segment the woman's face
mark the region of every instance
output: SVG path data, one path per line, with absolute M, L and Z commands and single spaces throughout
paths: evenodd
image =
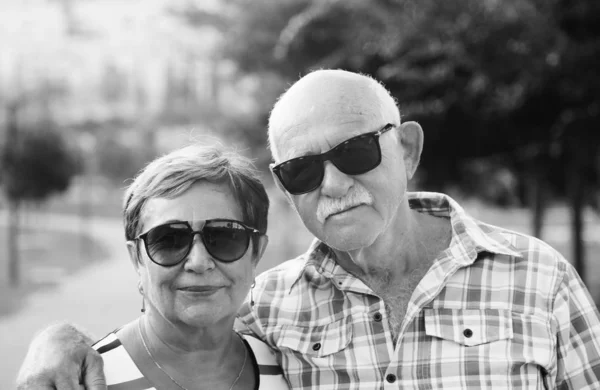
M 233 323 L 234 318 L 254 279 L 254 263 L 252 259 L 252 243 L 243 258 L 230 263 L 218 262 L 208 253 L 200 237 L 196 234 L 192 249 L 181 263 L 171 267 L 163 267 L 154 263 L 149 259 L 143 243 L 139 241 L 140 262 L 137 266 L 145 296 L 147 314 L 159 320 L 165 320 L 170 324 L 197 327 L 211 325 L 223 325 L 227 322 Z M 177 198 L 155 198 L 148 200 L 141 213 L 141 232 L 145 232 L 161 224 L 179 221 L 189 221 L 194 230 L 199 230 L 206 219 L 224 218 L 242 221 L 242 212 L 231 191 L 227 185 L 198 182 Z M 129 247 L 131 252 L 136 247 Z

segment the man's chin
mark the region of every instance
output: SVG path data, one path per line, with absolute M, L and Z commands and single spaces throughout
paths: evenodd
M 326 228 L 322 237 L 318 238 L 330 247 L 337 250 L 345 252 L 362 249 L 372 245 L 376 238 L 376 237 L 371 230 L 370 234 L 365 234 L 365 231 L 360 228 L 347 226 L 343 227 L 336 227 Z

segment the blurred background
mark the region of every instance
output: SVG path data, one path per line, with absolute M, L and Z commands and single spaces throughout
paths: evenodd
M 303 252 L 311 237 L 274 186 L 267 168 L 266 127 L 268 113 L 278 95 L 302 75 L 317 68 L 339 68 L 366 73 L 382 81 L 398 101 L 404 120 L 418 120 L 424 128 L 426 141 L 421 167 L 412 185 L 414 189 L 446 192 L 456 198 L 468 211 L 484 221 L 534 235 L 551 243 L 576 267 L 597 303 L 600 299 L 600 2 L 589 0 L 229 0 L 0 0 L 0 364 L 0 389 L 12 388 L 17 369 L 35 332 L 53 321 L 68 320 L 79 324 L 99 337 L 137 316 L 141 304 L 134 271 L 128 262 L 120 220 L 120 199 L 129 179 L 152 158 L 195 140 L 221 140 L 256 160 L 271 194 L 270 246 L 260 266 L 261 271 Z

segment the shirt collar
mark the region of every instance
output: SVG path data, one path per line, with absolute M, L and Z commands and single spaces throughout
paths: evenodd
M 453 199 L 449 196 L 444 194 L 431 192 L 408 192 L 408 199 L 411 209 L 441 217 L 449 217 L 452 224 L 452 241 L 450 245 L 452 251 L 454 246 L 461 247 L 463 253 L 469 253 L 468 259 L 462 256 L 461 262 L 468 264 L 473 263 L 480 252 L 487 252 L 517 257 L 523 257 L 518 251 L 501 233 L 501 229 L 481 222 L 476 220 L 472 217 Z
M 498 228 L 481 222 L 468 215 L 464 209 L 453 199 L 449 196 L 441 193 L 429 192 L 407 192 L 410 209 L 440 217 L 450 218 L 452 225 L 452 239 L 449 249 L 454 258 L 462 266 L 471 265 L 476 259 L 479 252 L 487 252 L 506 255 L 521 258 L 522 256 L 512 244 L 503 236 Z M 323 277 L 330 279 L 340 272 L 341 267 L 336 263 L 334 252 L 325 243 L 315 238 L 304 255 L 306 261 L 300 273 L 290 288 L 290 291 L 303 276 L 315 282 Z
M 306 278 L 309 282 L 320 284 L 323 280 L 323 278 L 330 279 L 334 278 L 336 271 L 340 272 L 341 268 L 335 260 L 335 255 L 331 248 L 321 241 L 315 238 L 310 245 L 307 251 L 301 256 L 305 258 L 304 266 L 302 268 L 297 277 L 290 287 L 290 292 L 301 278 Z

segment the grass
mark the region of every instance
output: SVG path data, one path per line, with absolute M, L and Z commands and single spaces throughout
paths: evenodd
M 24 304 L 28 294 L 38 290 L 52 288 L 58 284 L 64 276 L 74 273 L 92 262 L 100 261 L 106 254 L 105 250 L 92 238 L 87 235 L 53 231 L 30 227 L 21 229 L 19 237 L 20 266 L 21 282 L 18 287 L 11 287 L 0 283 L 0 317 L 16 311 Z M 5 268 L 1 271 L 6 274 L 7 264 L 7 231 L 6 227 L 0 227 L 0 266 Z

